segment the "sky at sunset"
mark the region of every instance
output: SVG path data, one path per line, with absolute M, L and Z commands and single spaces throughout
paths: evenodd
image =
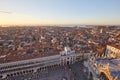
M 103 25 L 120 25 L 120 0 L 0 0 L 0 25 L 51 25 L 68 24 L 78 24 Z

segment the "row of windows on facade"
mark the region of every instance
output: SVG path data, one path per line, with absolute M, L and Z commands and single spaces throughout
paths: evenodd
M 8 74 L 7 73 L 7 77 L 19 75 L 30 73 L 34 73 L 34 70 L 32 68 L 31 70 L 27 70 L 14 73 Z M 46 70 L 48 68 L 53 68 L 61 65 L 59 64 L 56 64 L 48 66 L 38 68 L 37 71 L 38 72 L 44 70 Z M 0 78 L 4 77 L 2 76 L 1 74 Z M 14 69 L 14 71 L 15 71 L 15 70 Z
M 23 70 L 23 69 L 32 68 L 36 67 L 45 66 L 45 64 L 41 64 L 40 62 L 40 64 L 28 66 L 19 68 L 13 69 L 7 70 L 9 69 L 3 70 L 0 71 L 2 73 L 4 73 L 12 71 Z M 52 61 L 48 64 L 58 63 L 58 61 Z
M 20 64 L 22 63 L 18 64 L 10 65 L 2 67 L 0 69 L 13 68 L 13 67 L 24 66 L 33 64 L 47 62 L 45 61 L 37 61 L 33 62 L 25 63 Z M 52 59 L 49 61 L 55 60 L 57 59 Z

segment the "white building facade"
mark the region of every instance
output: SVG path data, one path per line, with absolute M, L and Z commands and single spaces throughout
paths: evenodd
M 86 61 L 84 61 L 84 66 L 87 67 L 88 71 L 87 69 L 88 73 L 88 78 L 91 80 L 120 80 L 120 75 L 119 77 L 120 71 L 119 65 L 120 63 L 120 56 L 119 58 L 120 54 L 120 49 L 107 45 L 104 55 L 100 57 L 101 56 L 94 56 L 96 55 L 90 56 L 89 55 L 89 59 Z
M 120 58 L 120 49 L 114 47 L 109 45 L 107 45 L 105 53 L 105 56 L 112 58 Z
M 0 64 L 0 79 L 3 79 L 8 78 L 12 76 L 17 76 L 30 73 L 34 73 L 38 72 L 42 70 L 46 70 L 47 68 L 51 68 L 57 66 L 62 66 L 71 64 L 76 63 L 74 62 L 84 59 L 82 58 L 87 58 L 87 52 L 86 55 L 84 55 L 81 53 L 75 53 L 75 51 L 72 51 L 69 47 L 65 47 L 64 51 L 60 52 L 60 54 L 58 55 L 49 56 L 40 58 L 25 60 L 13 62 L 6 63 Z

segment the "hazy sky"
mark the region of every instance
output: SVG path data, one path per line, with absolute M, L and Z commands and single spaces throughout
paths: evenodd
M 102 25 L 107 24 L 111 24 L 120 25 L 120 0 L 0 0 L 0 24 L 18 24 L 25 25 L 46 24 L 44 25 L 53 24 L 98 24 Z

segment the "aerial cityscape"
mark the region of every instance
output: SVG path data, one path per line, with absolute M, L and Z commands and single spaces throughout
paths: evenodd
M 11 0 L 11 2 L 8 0 L 1 0 L 0 3 L 0 80 L 120 80 L 120 13 L 119 8 L 120 10 L 120 4 L 119 6 L 120 1 L 108 0 L 99 0 L 101 1 L 93 0 L 90 1 L 86 0 L 81 0 L 77 1 L 77 0 L 72 1 L 68 0 L 29 0 L 31 1 L 23 0 Z

